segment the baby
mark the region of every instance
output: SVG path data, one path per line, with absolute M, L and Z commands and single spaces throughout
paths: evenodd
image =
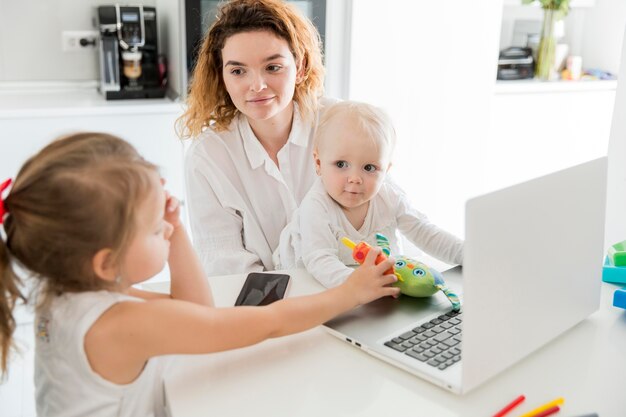
M 387 177 L 395 142 L 395 133 L 389 117 L 378 108 L 364 103 L 345 101 L 332 105 L 324 115 L 315 136 L 314 157 L 316 172 L 319 177 L 282 233 L 279 246 L 274 254 L 275 262 L 283 269 L 303 266 L 319 281 L 327 287 L 334 287 L 344 282 L 356 264 L 351 255 L 351 250 L 343 245 L 339 239 L 346 237 L 356 242 L 365 241 L 376 247 L 376 233 L 389 237 L 391 253 L 399 254 L 397 231 L 401 232 L 407 239 L 425 252 L 449 264 L 461 264 L 463 260 L 463 241 L 429 222 L 426 216 L 414 209 L 403 191 Z

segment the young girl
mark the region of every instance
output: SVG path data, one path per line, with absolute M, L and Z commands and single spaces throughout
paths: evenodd
M 216 20 L 205 36 L 193 74 L 186 111 L 179 121 L 183 137 L 193 137 L 194 141 L 188 149 L 185 165 L 189 215 L 194 244 L 207 275 L 252 271 L 273 270 L 272 252 L 277 248 L 281 232 L 317 177 L 310 156 L 313 149 L 313 137 L 319 118 L 332 101 L 323 97 L 324 72 L 319 35 L 310 21 L 301 15 L 293 5 L 281 0 L 231 0 L 223 4 L 218 11 Z
M 210 289 L 180 221 L 178 201 L 164 192 L 156 167 L 143 160 L 128 143 L 107 134 L 83 133 L 60 139 L 50 144 L 24 164 L 0 208 L 4 234 L 0 240 L 0 339 L 2 351 L 2 372 L 6 371 L 15 323 L 11 310 L 22 296 L 14 266 L 25 267 L 40 283 L 37 301 L 35 367 L 37 414 L 41 416 L 150 416 L 164 414 L 161 379 L 161 355 L 215 352 L 254 344 L 265 339 L 302 331 L 322 323 L 342 312 L 385 295 L 397 295 L 397 289 L 388 286 L 396 278 L 383 272 L 393 263 L 374 265 L 375 253 L 340 287 L 316 295 L 283 300 L 264 307 L 213 308 Z M 168 261 L 171 272 L 171 294 L 165 295 L 136 290 L 132 287 L 159 272 Z
M 315 139 L 315 149 L 313 155 L 316 171 L 319 178 L 305 198 L 290 223 L 282 233 L 279 248 L 275 253 L 275 261 L 280 268 L 288 268 L 303 265 L 316 279 L 329 288 L 343 283 L 353 270 L 349 266 L 357 264 L 351 257 L 352 251 L 340 242 L 341 237 L 347 237 L 356 242 L 365 241 L 376 247 L 376 233 L 384 234 L 390 241 L 391 253 L 400 254 L 395 233 L 399 230 L 407 239 L 430 255 L 450 264 L 461 264 L 463 259 L 463 244 L 461 240 L 433 224 L 421 213 L 414 209 L 401 189 L 386 177 L 391 164 L 391 157 L 395 142 L 395 133 L 389 117 L 376 107 L 363 103 L 345 101 L 331 106 L 321 119 Z

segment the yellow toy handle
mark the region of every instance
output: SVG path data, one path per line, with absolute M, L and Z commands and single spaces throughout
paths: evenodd
M 347 237 L 341 237 L 341 242 L 349 248 L 353 250 L 352 257 L 360 264 L 362 264 L 367 254 L 371 248 L 371 246 L 365 242 L 361 242 L 356 244 Z M 375 263 L 378 264 L 382 262 L 387 259 L 384 253 L 380 253 L 376 258 Z M 403 281 L 402 277 L 394 271 L 393 267 L 385 272 L 385 274 L 391 274 L 396 275 L 399 281 Z
M 356 246 L 356 244 L 348 238 L 346 237 L 342 237 L 341 240 L 342 243 L 349 248 L 353 250 Z

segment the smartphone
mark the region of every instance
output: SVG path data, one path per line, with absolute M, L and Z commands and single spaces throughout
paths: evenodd
M 247 277 L 242 289 L 237 298 L 234 306 L 261 306 L 270 304 L 284 297 L 290 280 L 290 276 L 285 274 L 267 273 L 250 273 Z

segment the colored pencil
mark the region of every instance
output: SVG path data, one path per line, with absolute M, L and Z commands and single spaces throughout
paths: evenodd
M 514 408 L 519 404 L 524 401 L 525 397 L 524 395 L 520 395 L 515 399 L 495 414 L 494 413 L 493 417 L 502 417 Z
M 560 410 L 560 407 L 558 405 L 547 409 L 537 414 L 533 415 L 533 417 L 546 417 L 556 413 Z
M 541 406 L 540 406 L 529 412 L 524 414 L 519 417 L 537 417 L 538 414 L 553 407 L 558 405 L 562 405 L 564 402 L 564 398 L 560 397 L 554 400 L 547 403 Z

